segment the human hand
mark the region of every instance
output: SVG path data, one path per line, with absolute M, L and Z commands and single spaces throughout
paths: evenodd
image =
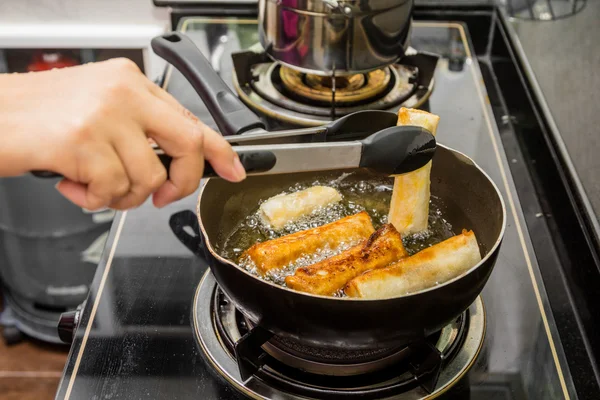
M 239 181 L 245 179 L 245 172 L 237 155 L 223 138 L 196 118 L 170 95 L 146 78 L 134 63 L 126 59 L 115 59 L 81 66 L 27 74 L 0 75 L 0 134 L 3 143 L 0 147 L 0 176 L 15 176 L 34 170 L 50 170 L 66 177 L 57 186 L 58 191 L 78 206 L 91 210 L 103 208 L 126 209 L 141 205 L 152 193 L 155 206 L 161 207 L 192 193 L 198 188 L 206 158 L 220 176 L 230 181 Z M 167 172 L 149 145 L 150 138 L 173 158 L 167 181 Z

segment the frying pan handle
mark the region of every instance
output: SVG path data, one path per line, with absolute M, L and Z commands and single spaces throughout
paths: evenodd
M 151 44 L 155 53 L 178 69 L 190 83 L 203 100 L 223 136 L 240 134 L 249 130 L 259 128 L 265 129 L 265 126 L 256 115 L 247 108 L 232 92 L 226 84 L 212 67 L 206 58 L 194 44 L 190 38 L 183 34 L 175 32 L 153 38 Z
M 185 210 L 171 215 L 169 221 L 169 225 L 172 231 L 182 244 L 185 246 L 196 255 L 202 257 L 204 254 L 203 250 L 202 237 L 196 215 L 191 210 Z M 188 226 L 194 234 L 193 236 L 185 230 Z
M 247 174 L 259 173 L 268 171 L 274 167 L 276 163 L 276 157 L 274 153 L 270 151 L 258 150 L 238 150 L 237 153 L 244 168 Z M 166 154 L 160 149 L 154 147 L 154 150 L 167 172 L 167 179 L 169 178 L 169 174 L 172 157 Z M 31 174 L 39 178 L 62 178 L 63 175 L 50 171 L 31 171 Z M 218 178 L 218 175 L 210 163 L 206 161 L 205 162 L 202 178 Z

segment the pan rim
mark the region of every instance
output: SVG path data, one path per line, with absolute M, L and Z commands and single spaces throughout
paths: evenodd
M 215 251 L 209 239 L 203 224 L 200 211 L 200 206 L 202 197 L 210 178 L 203 184 L 199 193 L 196 208 L 196 215 L 202 235 L 205 239 L 205 244 L 206 248 L 219 262 L 227 264 L 239 270 L 250 277 L 279 290 L 290 292 L 296 295 L 311 297 L 333 301 L 355 302 L 359 303 L 366 302 L 381 302 L 392 301 L 401 298 L 407 298 L 424 294 L 438 289 L 451 284 L 456 281 L 472 273 L 485 263 L 496 251 L 501 244 L 505 234 L 507 218 L 504 199 L 497 185 L 490 177 L 473 159 L 462 152 L 437 142 L 437 146 L 463 157 L 479 170 L 487 179 L 491 184 L 499 198 L 502 209 L 502 227 L 498 236 L 494 244 L 482 259 L 473 267 L 461 274 L 441 284 L 434 286 L 415 292 L 399 296 L 376 299 L 372 299 L 349 297 L 337 297 L 313 294 L 294 290 L 265 280 L 252 274 L 237 264 L 223 257 Z

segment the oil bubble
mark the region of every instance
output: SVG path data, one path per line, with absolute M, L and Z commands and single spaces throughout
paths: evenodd
M 315 228 L 338 220 L 347 216 L 366 210 L 371 217 L 375 229 L 388 222 L 388 214 L 394 178 L 373 176 L 366 179 L 354 172 L 318 179 L 311 179 L 295 183 L 279 194 L 288 194 L 317 184 L 336 188 L 342 196 L 342 201 L 318 209 L 303 218 L 288 224 L 281 230 L 275 230 L 265 225 L 260 217 L 258 206 L 252 214 L 240 220 L 239 224 L 226 236 L 221 252 L 223 256 L 239 263 L 238 259 L 243 251 L 255 244 L 307 229 Z M 453 236 L 452 226 L 442 217 L 443 208 L 440 199 L 432 195 L 430 209 L 428 230 L 414 235 L 403 236 L 403 242 L 410 255 L 436 243 Z M 292 274 L 301 266 L 307 266 L 338 253 L 350 247 L 352 243 L 346 243 L 338 249 L 322 249 L 314 254 L 304 256 L 268 278 L 264 278 L 284 286 L 285 276 Z M 256 266 L 249 265 L 247 270 L 256 272 Z M 266 198 L 259 202 L 265 202 Z
M 370 190 L 371 189 L 371 185 L 364 181 L 360 181 L 356 186 L 356 190 L 357 189 L 359 193 L 364 193 Z
M 254 216 L 250 216 L 247 220 L 246 224 L 248 227 L 253 228 L 257 226 L 258 224 L 258 218 L 257 218 Z

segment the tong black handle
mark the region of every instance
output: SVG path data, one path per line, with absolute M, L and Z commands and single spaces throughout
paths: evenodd
M 211 115 L 214 119 L 222 135 L 237 135 L 252 129 L 260 128 L 264 129 L 265 125 L 256 115 L 245 106 L 239 98 L 235 95 L 212 67 L 206 58 L 188 36 L 181 33 L 175 32 L 153 38 L 151 42 L 152 48 L 157 55 L 164 59 L 178 69 L 190 83 L 206 105 Z
M 236 151 L 247 174 L 251 174 L 269 171 L 269 170 L 275 166 L 276 162 L 276 157 L 274 153 L 270 151 L 252 150 L 238 150 Z M 203 178 L 213 178 L 218 176 L 211 164 L 205 161 L 203 173 Z M 159 159 L 168 172 L 172 161 L 172 157 L 165 154 L 158 154 Z
M 244 168 L 248 174 L 264 172 L 269 171 L 276 163 L 276 157 L 274 153 L 270 151 L 254 150 L 236 150 L 237 153 Z M 154 149 L 159 159 L 167 171 L 167 175 L 169 176 L 169 171 L 172 160 L 172 157 L 166 154 L 160 149 Z M 30 171 L 33 175 L 39 178 L 59 178 L 63 177 L 62 175 L 51 171 Z M 203 173 L 203 178 L 219 177 L 212 166 L 207 162 L 205 162 Z

